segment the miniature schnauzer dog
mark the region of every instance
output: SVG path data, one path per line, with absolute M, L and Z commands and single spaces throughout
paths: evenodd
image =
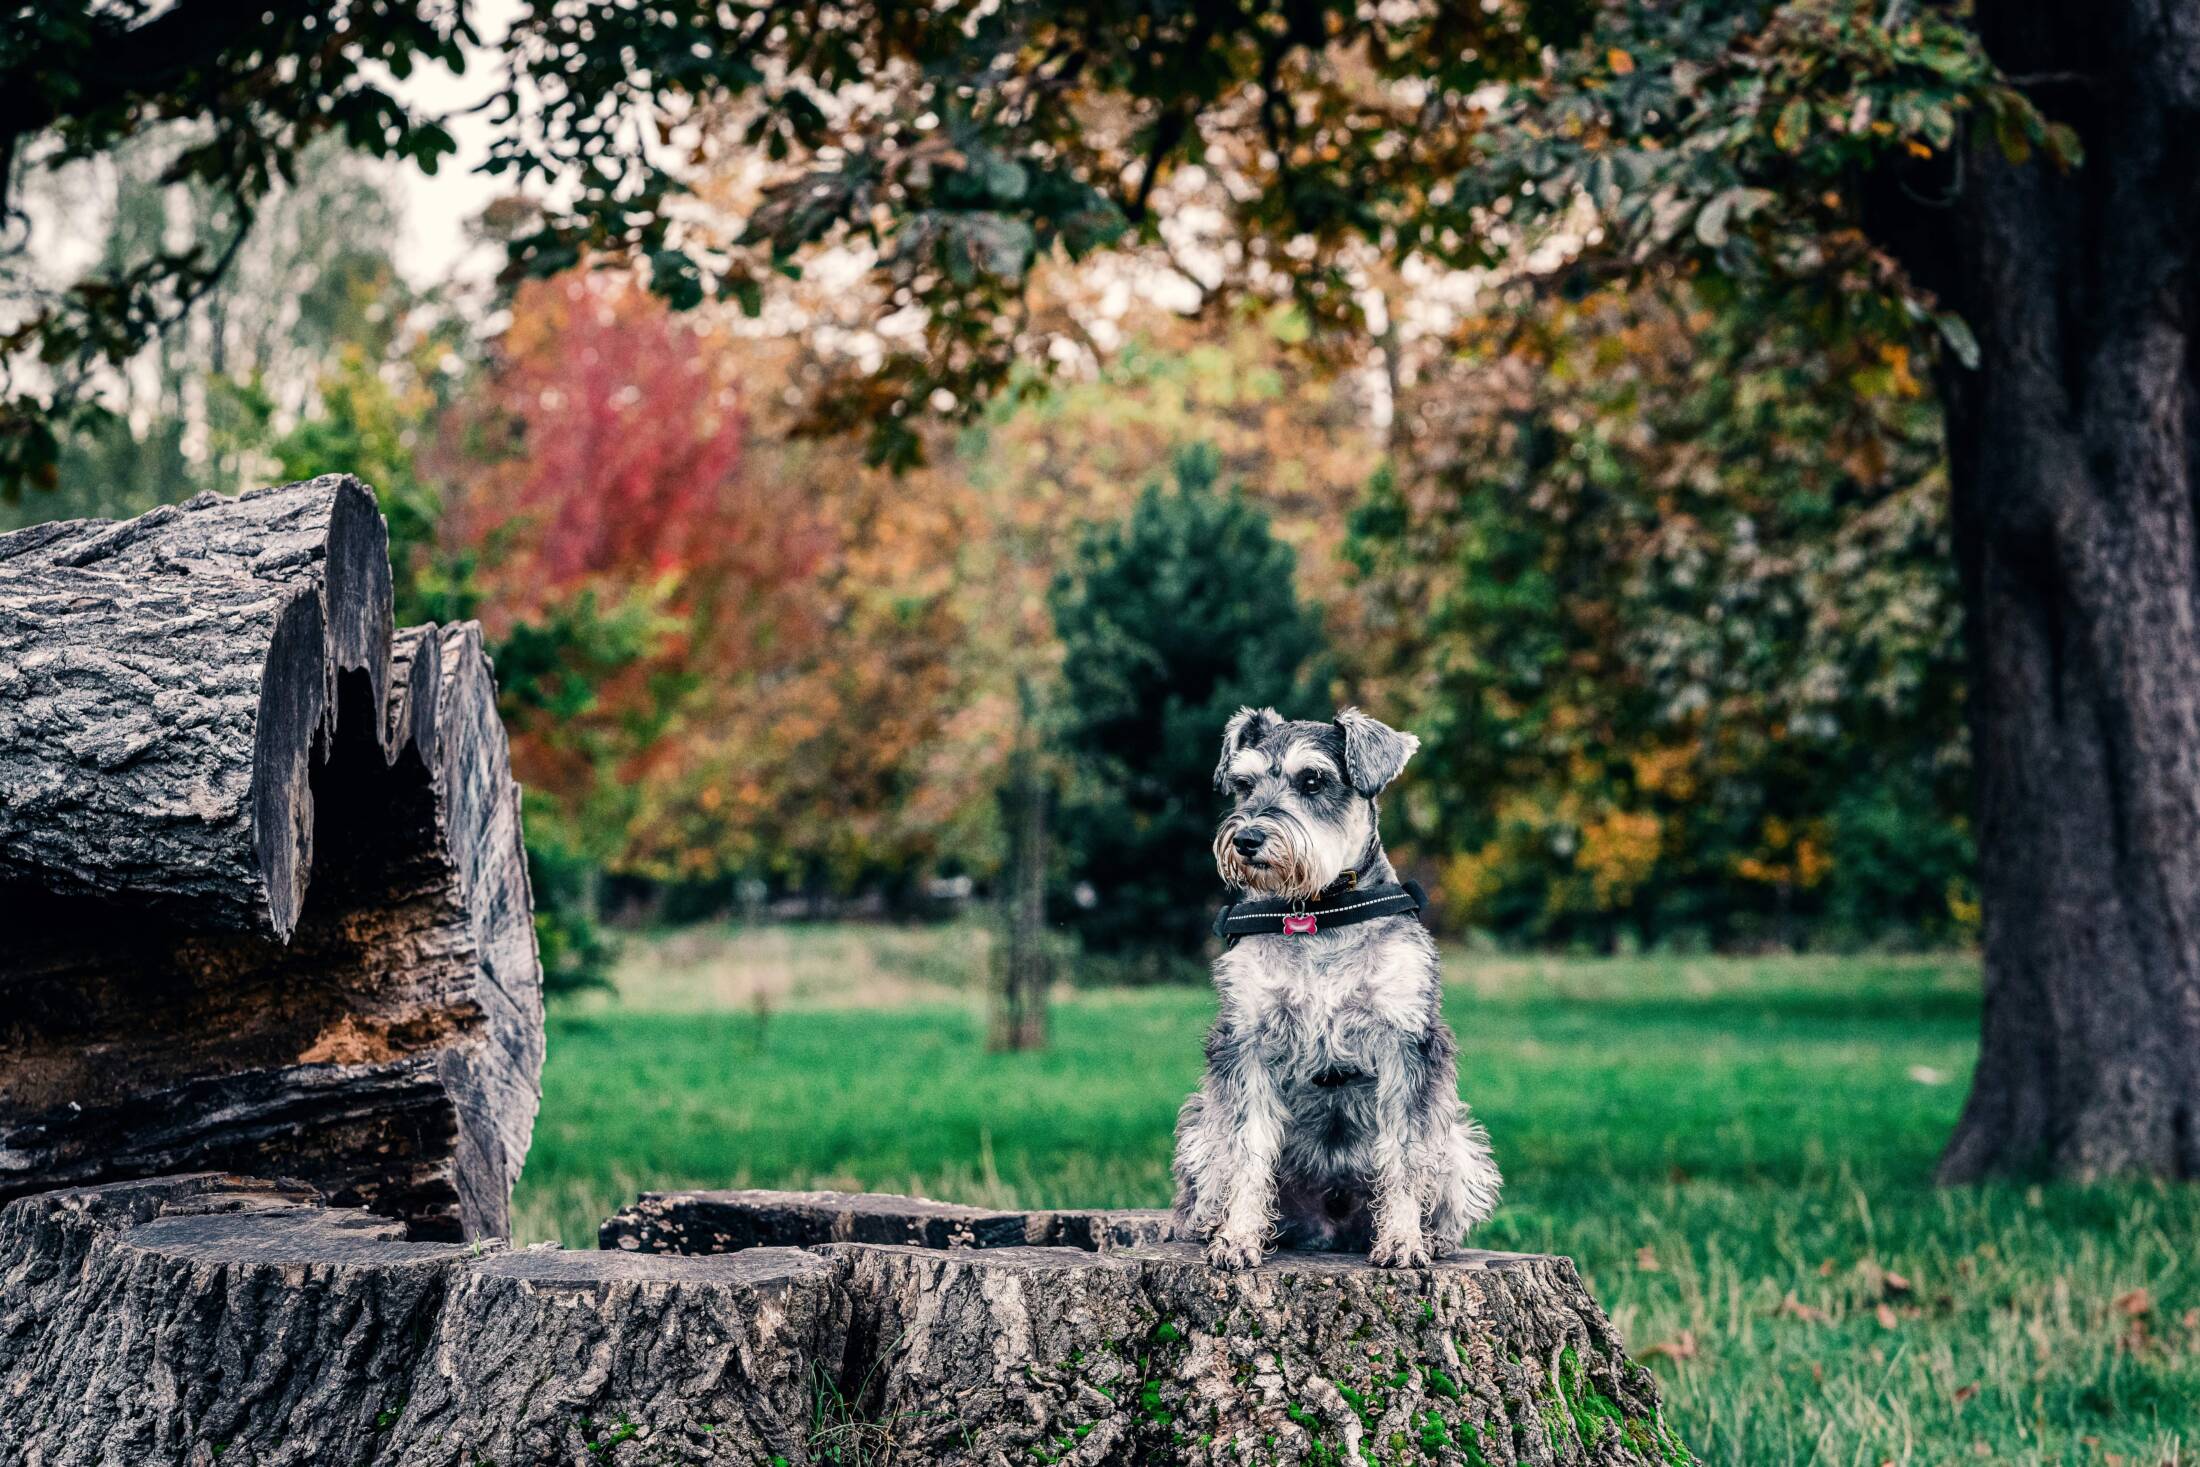
M 1213 842 L 1220 875 L 1249 898 L 1223 911 L 1215 929 L 1231 941 L 1213 968 L 1221 1009 L 1206 1044 L 1206 1078 L 1179 1114 L 1174 1163 L 1177 1235 L 1205 1241 L 1210 1265 L 1231 1270 L 1256 1267 L 1268 1247 L 1364 1251 L 1377 1267 L 1420 1266 L 1443 1254 L 1494 1211 L 1501 1181 L 1483 1128 L 1471 1120 L 1458 1095 L 1454 1037 L 1441 1017 L 1438 951 L 1418 919 L 1419 889 L 1400 885 L 1377 836 L 1377 796 L 1400 772 L 1419 741 L 1351 708 L 1329 722 L 1285 721 L 1272 709 L 1242 709 L 1226 726 L 1214 782 L 1235 800 Z

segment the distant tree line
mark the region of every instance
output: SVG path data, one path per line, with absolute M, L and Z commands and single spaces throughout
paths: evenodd
M 1503 943 L 1590 947 L 1937 943 L 1975 933 L 1961 670 L 1933 394 L 1899 350 L 1825 351 L 1810 320 L 1768 316 L 1734 294 L 1685 283 L 1503 298 L 1394 407 L 1405 426 L 1378 436 L 1361 390 L 1337 367 L 1295 360 L 1292 311 L 1141 317 L 1136 338 L 1094 382 L 1038 384 L 898 477 L 854 463 L 850 447 L 792 437 L 773 406 L 804 361 L 784 340 L 684 322 L 619 278 L 576 273 L 519 287 L 500 335 L 475 340 L 458 313 L 401 282 L 384 252 L 392 205 L 337 155 L 300 200 L 314 227 L 253 241 L 234 274 L 128 381 L 129 410 L 62 435 L 63 478 L 0 517 L 130 512 L 204 488 L 343 468 L 376 484 L 391 523 L 402 616 L 488 623 L 523 776 L 546 960 L 560 982 L 600 981 L 609 957 L 596 918 L 633 909 L 676 920 L 753 909 L 740 892 L 881 893 L 890 912 L 925 914 L 932 877 L 962 875 L 1004 890 L 1033 790 L 1047 801 L 1046 914 L 1103 971 L 1133 977 L 1195 972 L 1212 899 L 1210 745 L 1241 702 L 1312 716 L 1358 700 L 1422 734 L 1424 749 L 1386 811 L 1390 843 L 1437 895 L 1440 923 Z M 240 337 L 230 299 L 279 279 L 297 304 L 284 327 Z M 112 205 L 118 257 L 157 188 L 151 163 L 118 173 Z

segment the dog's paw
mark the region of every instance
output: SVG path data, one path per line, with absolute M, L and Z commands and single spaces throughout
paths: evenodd
M 1239 1237 L 1226 1232 L 1216 1234 L 1209 1243 L 1206 1252 L 1206 1259 L 1210 1267 L 1222 1271 L 1241 1271 L 1259 1267 L 1263 1254 L 1261 1243 L 1257 1238 Z
M 1387 1235 L 1377 1239 L 1368 1254 L 1369 1264 L 1381 1268 L 1425 1267 L 1431 1263 L 1433 1254 L 1430 1244 L 1424 1235 L 1415 1232 L 1408 1234 Z

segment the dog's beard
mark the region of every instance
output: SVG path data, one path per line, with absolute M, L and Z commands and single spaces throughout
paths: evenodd
M 1327 832 L 1331 839 L 1320 839 L 1293 815 L 1279 814 L 1263 817 L 1271 833 L 1257 856 L 1259 865 L 1239 854 L 1233 840 L 1247 822 L 1234 813 L 1221 823 L 1212 846 L 1219 874 L 1227 884 L 1254 895 L 1290 899 L 1310 899 L 1318 895 L 1342 873 L 1348 860 L 1349 833 L 1343 831 Z

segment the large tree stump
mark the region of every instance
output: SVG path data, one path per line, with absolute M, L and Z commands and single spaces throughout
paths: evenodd
M 236 1177 L 198 1176 L 43 1195 L 10 1204 L 0 1227 L 0 1461 L 67 1467 L 133 1462 L 230 1467 L 346 1467 L 350 1464 L 521 1464 L 643 1459 L 743 1463 L 802 1460 L 818 1360 L 839 1361 L 846 1334 L 845 1266 L 814 1254 L 766 1249 L 736 1258 L 657 1258 L 534 1250 L 516 1253 L 402 1240 L 400 1227 L 353 1211 L 325 1210 L 298 1192 Z M 631 1440 L 636 1449 L 605 1459 L 600 1452 Z
M 1284 1253 L 1249 1273 L 1216 1272 L 1190 1244 L 1104 1253 L 1029 1248 L 945 1250 L 835 1245 L 848 1260 L 857 1338 L 895 1344 L 844 1381 L 856 1421 L 870 1423 L 905 1462 L 1351 1463 L 1372 1460 L 1475 1465 L 1687 1463 L 1693 1459 L 1662 1417 L 1654 1376 L 1631 1361 L 1567 1259 L 1466 1250 L 1420 1270 L 1376 1270 L 1360 1255 Z
M 293 1174 L 437 1237 L 500 1235 L 532 1127 L 542 1053 L 541 994 L 517 805 L 489 667 L 475 626 L 393 630 L 386 531 L 367 488 L 335 475 L 231 498 L 208 495 L 122 523 L 71 521 L 0 536 L 0 932 L 0 1197 L 71 1183 L 217 1167 Z
M 1661 1416 L 1654 1379 L 1632 1363 L 1565 1259 L 1470 1252 L 1421 1270 L 1376 1271 L 1356 1257 L 1283 1254 L 1251 1273 L 1216 1274 L 1185 1244 L 1104 1252 L 1026 1247 L 929 1249 L 853 1243 L 699 1256 L 485 1250 L 402 1241 L 395 1228 L 354 1212 L 321 1210 L 297 1190 L 231 1177 L 188 1177 L 42 1195 L 8 1205 L 0 1231 L 0 1459 L 61 1467 L 128 1461 L 238 1467 L 343 1464 L 433 1467 L 559 1462 L 978 1464 L 1433 1463 L 1472 1467 L 1680 1464 L 1693 1460 Z

